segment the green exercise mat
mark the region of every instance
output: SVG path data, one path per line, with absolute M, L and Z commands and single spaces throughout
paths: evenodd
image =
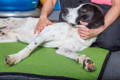
M 19 42 L 15 42 L 17 43 L 0 43 L 0 72 L 15 72 L 35 74 L 39 75 L 56 76 L 62 76 L 72 78 L 83 80 L 97 80 L 106 57 L 108 53 L 108 50 L 103 49 L 99 48 L 88 48 L 78 53 L 79 55 L 79 53 L 88 55 L 95 63 L 96 65 L 96 71 L 94 72 L 88 72 L 84 70 L 83 69 L 81 64 L 79 64 L 72 60 L 60 55 L 56 54 L 55 53 L 55 49 L 49 48 L 43 48 L 39 47 L 27 58 L 21 62 L 11 67 L 6 65 L 4 62 L 5 55 L 6 56 L 10 54 L 15 53 L 22 49 L 27 45 Z

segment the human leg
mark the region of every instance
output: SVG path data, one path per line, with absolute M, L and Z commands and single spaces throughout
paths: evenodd
M 120 17 L 112 24 L 104 31 L 98 36 L 98 38 L 95 43 L 96 45 L 96 46 L 110 50 L 113 50 L 111 51 L 115 50 L 119 50 L 120 48 L 120 34 L 119 36 L 120 32 Z

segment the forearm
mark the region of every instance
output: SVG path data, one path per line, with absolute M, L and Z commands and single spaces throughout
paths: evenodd
M 109 10 L 105 16 L 104 25 L 104 27 L 105 29 L 111 25 L 120 15 L 120 0 L 112 0 L 112 6 Z
M 112 7 L 105 16 L 104 27 L 106 28 L 112 24 L 120 15 L 120 9 L 119 11 L 118 7 L 114 6 L 116 7 Z
M 98 28 L 94 30 L 95 34 L 97 35 L 101 33 L 107 28 L 120 16 L 120 12 L 119 7 L 113 6 L 115 7 L 110 8 L 106 15 L 105 14 L 104 25 L 102 25 Z
M 51 13 L 55 5 L 57 0 L 46 0 L 46 1 L 43 6 L 41 12 L 40 17 L 47 17 L 50 13 L 50 11 Z
M 114 6 L 116 7 L 113 7 L 109 10 L 105 16 L 104 23 L 104 25 L 103 25 L 96 30 L 96 33 L 99 34 L 102 32 L 112 24 L 120 15 L 120 9 L 119 11 L 118 7 Z

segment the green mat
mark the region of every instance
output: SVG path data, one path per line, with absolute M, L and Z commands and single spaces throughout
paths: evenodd
M 108 53 L 108 51 L 104 49 L 98 48 L 88 48 L 85 50 L 78 53 L 89 55 L 88 56 L 94 61 L 96 65 L 96 69 L 98 69 L 94 72 L 88 72 L 84 70 L 83 69 L 81 64 L 78 64 L 74 61 L 70 59 L 66 58 L 63 56 L 56 54 L 55 53 L 55 49 L 47 48 L 40 48 L 40 47 L 35 50 L 32 55 L 18 64 L 14 66 L 10 67 L 5 64 L 4 63 L 4 57 L 8 55 L 9 54 L 15 53 L 22 49 L 26 46 L 26 44 L 20 43 L 0 43 L 0 72 L 15 72 L 28 73 L 44 75 L 55 76 L 62 76 L 66 77 L 79 79 L 82 80 L 97 80 L 98 77 L 100 72 L 103 65 L 103 63 Z

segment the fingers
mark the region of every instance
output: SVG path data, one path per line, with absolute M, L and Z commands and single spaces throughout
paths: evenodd
M 78 28 L 78 32 L 81 38 L 85 40 L 89 38 L 89 35 L 90 33 L 88 28 L 85 28 L 81 27 L 83 28 Z
M 36 26 L 35 31 L 34 29 L 34 34 L 36 34 L 40 32 L 47 26 L 52 24 L 54 23 L 48 20 L 44 20 L 46 21 L 39 21 L 37 25 Z
M 85 40 L 89 39 L 89 36 L 82 35 L 84 36 L 80 35 L 81 38 Z
M 83 28 L 78 28 L 78 32 L 81 38 L 85 40 L 89 39 L 98 35 L 98 29 L 90 29 L 82 27 Z
M 85 40 L 89 39 L 89 36 L 84 34 L 80 34 L 80 37 Z
M 80 35 L 88 35 L 89 33 L 89 29 L 87 28 L 85 28 L 81 27 L 83 28 L 78 28 L 78 33 L 79 31 Z
M 80 31 L 86 31 L 86 32 L 90 30 L 86 27 L 81 27 L 77 29 Z
M 40 25 L 38 23 L 34 31 L 35 35 L 36 34 L 40 32 L 45 28 L 43 27 L 47 25 Z

